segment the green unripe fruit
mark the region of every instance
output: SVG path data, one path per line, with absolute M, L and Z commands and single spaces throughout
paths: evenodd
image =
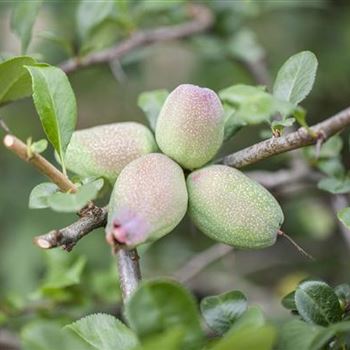
M 222 165 L 212 165 L 190 174 L 187 180 L 187 184 L 189 199 L 189 213 L 197 227 L 205 234 L 213 239 L 238 248 L 261 248 L 273 245 L 275 243 L 278 231 L 284 220 L 283 212 L 274 197 L 263 187 L 236 169 Z
M 157 121 L 156 130 L 156 140 L 161 150 L 170 157 L 177 161 L 179 164 L 188 169 L 193 169 L 198 168 L 205 164 L 213 158 L 222 144 L 224 132 L 224 113 L 222 105 L 216 93 L 209 89 L 188 84 L 184 84 L 177 87 L 167 98 L 161 110 Z
M 115 241 L 126 246 L 131 248 L 145 242 L 153 241 L 172 231 L 186 214 L 188 199 L 186 185 L 183 171 L 179 165 L 165 155 L 157 153 L 153 153 L 141 157 L 128 164 L 121 172 L 115 184 L 111 197 L 109 205 L 108 220 L 106 228 L 107 241 L 112 244 Z
M 123 168 L 129 163 L 140 156 L 157 151 L 157 147 L 153 135 L 149 129 L 141 124 L 133 122 L 123 122 L 98 126 L 91 128 L 80 130 L 73 133 L 72 137 L 67 149 L 65 157 L 65 163 L 67 168 L 77 174 L 84 177 L 97 176 L 102 176 L 106 178 L 113 184 Z

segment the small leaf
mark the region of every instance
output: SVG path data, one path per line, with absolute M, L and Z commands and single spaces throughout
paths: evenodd
M 27 70 L 22 66 L 27 65 L 32 65 L 36 63 L 34 58 L 23 56 L 24 57 L 15 57 L 1 63 L 0 66 L 0 106 L 9 102 L 17 100 L 32 95 L 32 89 L 31 78 Z
M 314 83 L 318 64 L 316 56 L 311 51 L 304 51 L 290 57 L 283 65 L 278 72 L 273 88 L 273 95 L 282 100 L 291 102 L 296 105 L 300 103 L 310 92 Z
M 33 188 L 33 189 L 30 194 L 29 199 L 29 208 L 34 209 L 46 208 L 49 207 L 47 200 L 51 195 L 59 191 L 59 189 L 56 184 L 50 183 L 42 183 Z
M 146 116 L 150 126 L 152 130 L 155 130 L 158 116 L 161 109 L 169 93 L 167 90 L 156 90 L 144 92 L 139 95 L 138 101 L 138 105 L 144 112 Z
M 340 221 L 348 228 L 350 229 L 350 207 L 346 207 L 348 208 L 344 208 L 337 213 L 337 216 Z
M 21 51 L 23 55 L 26 52 L 32 36 L 32 29 L 36 18 L 40 8 L 42 4 L 42 0 L 33 0 L 31 1 L 20 1 L 16 2 L 12 11 L 11 18 L 11 29 L 18 35 L 21 40 Z
M 312 323 L 325 326 L 340 321 L 342 316 L 342 312 L 338 298 L 333 289 L 323 282 L 319 281 L 307 281 L 300 284 L 296 290 L 295 295 L 295 301 L 298 312 L 306 322 Z
M 185 337 L 184 343 L 187 348 L 197 349 L 203 335 L 200 324 L 199 315 L 196 304 L 193 298 L 180 284 L 165 280 L 156 280 L 142 282 L 138 289 L 133 293 L 125 307 L 125 313 L 131 327 L 141 338 L 144 338 L 170 329 L 175 326 L 184 325 Z
M 342 138 L 338 135 L 335 135 L 328 139 L 322 146 L 320 152 L 319 157 L 324 158 L 328 158 L 335 157 L 339 155 L 343 147 L 343 142 Z
M 219 95 L 223 102 L 235 107 L 236 111 L 233 117 L 239 123 L 243 125 L 253 125 L 268 121 L 270 121 L 271 117 L 278 113 L 279 113 L 284 117 L 294 114 L 296 110 L 296 107 L 290 103 L 276 99 L 275 97 L 268 93 L 261 87 L 256 87 L 241 84 L 237 85 L 234 85 L 219 92 Z
M 317 166 L 322 172 L 331 177 L 334 177 L 339 178 L 344 177 L 345 173 L 345 169 L 341 159 L 339 158 L 341 157 L 334 157 L 336 158 L 322 159 L 318 160 L 317 162 Z
M 282 304 L 286 309 L 291 310 L 296 310 L 295 297 L 295 291 L 294 291 L 283 297 L 283 299 L 281 301 Z
M 212 329 L 220 335 L 226 333 L 231 327 L 234 322 L 246 311 L 247 307 L 247 300 L 245 296 L 239 291 L 232 291 L 216 296 L 212 296 L 204 298 L 201 302 L 200 307 L 203 315 L 208 325 Z
M 98 350 L 123 350 L 134 349 L 138 344 L 137 336 L 126 326 L 122 322 L 110 315 L 100 313 L 87 316 L 65 327 L 65 329 L 68 329 L 74 332 L 88 344 Z
M 335 194 L 339 194 L 346 193 L 350 192 L 350 177 L 348 176 L 345 176 L 341 177 L 331 177 L 325 178 L 319 181 L 317 185 L 319 189 Z
M 311 133 L 312 131 L 310 130 L 308 125 L 306 121 L 306 111 L 302 108 L 298 106 L 294 112 L 293 114 L 295 118 L 300 125 L 304 127 Z
M 73 193 L 69 193 L 57 192 L 48 197 L 47 200 L 49 207 L 56 211 L 61 212 L 76 212 L 80 210 L 90 201 L 96 198 L 100 189 L 103 187 L 103 179 L 98 179 L 98 180 L 83 185 L 78 188 L 77 192 Z
M 46 139 L 42 139 L 40 140 L 35 142 L 30 145 L 30 146 L 32 153 L 36 153 L 39 154 L 43 152 L 47 149 L 48 145 L 48 141 Z
M 271 129 L 274 130 L 278 130 L 282 133 L 285 127 L 289 127 L 293 125 L 295 121 L 295 118 L 285 118 L 287 119 L 277 120 L 273 120 L 271 124 Z
M 95 1 L 91 2 L 90 0 L 81 0 L 79 4 L 76 17 L 78 33 L 82 41 L 86 41 L 93 30 L 95 28 L 105 20 L 108 18 L 115 18 L 117 14 L 117 9 L 114 1 L 103 0 Z
M 32 78 L 33 96 L 34 103 L 47 137 L 59 155 L 64 171 L 65 171 L 63 157 L 71 137 L 76 125 L 77 114 L 75 96 L 68 79 L 64 72 L 60 69 L 55 67 L 54 66 L 26 66 Z

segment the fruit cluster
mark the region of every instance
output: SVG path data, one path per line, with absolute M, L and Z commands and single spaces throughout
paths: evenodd
M 82 176 L 102 176 L 110 181 L 114 186 L 109 205 L 108 222 L 106 228 L 107 241 L 112 244 L 116 243 L 132 248 L 142 243 L 153 241 L 171 232 L 188 212 L 196 226 L 204 233 L 215 240 L 240 248 L 262 248 L 273 244 L 284 218 L 281 208 L 273 196 L 263 187 L 235 169 L 224 165 L 205 165 L 211 161 L 223 143 L 224 129 L 224 110 L 216 93 L 209 89 L 187 84 L 177 87 L 167 98 L 160 112 L 157 122 L 155 136 L 143 125 L 131 122 L 105 125 L 75 132 L 68 148 L 66 156 L 66 164 L 69 169 Z M 193 171 L 186 179 L 182 168 Z M 159 149 L 164 153 L 156 153 Z

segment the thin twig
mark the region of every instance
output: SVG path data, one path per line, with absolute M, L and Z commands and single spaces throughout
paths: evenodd
M 61 172 L 54 166 L 43 157 L 40 155 L 35 153 L 30 157 L 28 157 L 27 145 L 19 139 L 13 135 L 7 134 L 3 140 L 4 145 L 10 150 L 23 160 L 31 164 L 41 173 L 50 178 L 52 182 L 56 184 L 62 191 L 66 192 L 68 191 L 75 192 L 76 188 L 74 184 Z
M 78 241 L 93 230 L 97 228 L 104 227 L 106 224 L 107 211 L 107 207 L 99 208 L 101 207 L 94 206 L 83 215 L 79 220 L 68 226 L 64 228 L 56 230 L 53 230 L 46 234 L 34 237 L 33 242 L 39 247 L 43 249 L 49 249 L 57 247 L 61 247 L 69 252 L 73 248 Z
M 285 136 L 277 137 L 273 137 L 267 140 L 260 142 L 230 155 L 224 157 L 222 161 L 224 164 L 238 168 L 240 168 L 257 162 L 275 155 L 313 144 L 317 143 L 318 135 L 322 135 L 323 138 L 326 139 L 342 130 L 350 125 L 350 106 L 337 114 L 321 122 L 310 128 L 311 132 L 306 130 L 305 128 L 301 128 L 296 131 Z M 317 135 L 316 137 L 311 134 Z
M 265 187 L 271 190 L 272 189 L 279 188 L 288 185 L 302 181 L 315 181 L 320 180 L 321 176 L 317 173 L 307 168 L 292 168 L 288 169 L 282 169 L 274 171 L 267 171 L 261 170 L 246 172 L 245 174 L 252 179 L 258 182 Z
M 183 283 L 188 281 L 198 274 L 209 265 L 214 262 L 222 258 L 228 254 L 233 251 L 233 247 L 223 244 L 219 243 L 213 245 L 209 248 L 197 254 L 178 270 L 175 272 L 174 277 L 178 280 Z
M 21 344 L 20 340 L 16 335 L 9 331 L 4 329 L 0 329 L 0 349 L 5 350 L 17 350 L 21 349 Z
M 212 25 L 214 20 L 212 12 L 205 6 L 197 4 L 191 4 L 189 7 L 189 13 L 193 20 L 176 25 L 157 28 L 157 29 L 134 32 L 131 36 L 113 47 L 98 52 L 92 53 L 84 57 L 74 58 L 68 60 L 60 65 L 60 68 L 67 73 L 75 72 L 78 69 L 98 64 L 105 63 L 121 58 L 129 52 L 137 48 L 146 46 L 154 43 L 187 37 L 204 31 Z
M 89 206 L 80 212 L 81 217 L 78 221 L 63 229 L 50 231 L 49 233 L 34 238 L 34 242 L 38 247 L 46 249 L 52 248 L 60 246 L 69 251 L 73 248 L 77 241 L 96 228 L 106 226 L 107 208 L 100 208 L 91 203 Z M 75 185 L 62 173 L 42 156 L 35 154 L 30 158 L 27 157 L 27 146 L 20 140 L 12 135 L 6 135 L 4 139 L 4 145 L 21 159 L 32 164 L 38 170 L 47 176 L 63 191 L 76 191 Z M 138 259 L 131 258 L 138 255 L 136 250 L 126 252 L 124 249 L 118 249 L 115 253 L 118 262 L 119 274 L 123 276 L 120 280 L 122 290 L 125 296 L 129 296 L 133 292 L 137 285 L 135 281 L 140 279 L 139 266 Z

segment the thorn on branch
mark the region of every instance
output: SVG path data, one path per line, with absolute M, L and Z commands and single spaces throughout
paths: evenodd
M 315 153 L 316 159 L 318 159 L 320 155 L 321 148 L 326 139 L 327 138 L 325 132 L 324 134 L 323 130 L 321 130 L 317 133 L 316 140 L 317 138 L 315 149 Z
M 3 129 L 4 130 L 6 134 L 12 134 L 9 128 L 3 119 L 0 119 L 0 125 L 1 129 Z

